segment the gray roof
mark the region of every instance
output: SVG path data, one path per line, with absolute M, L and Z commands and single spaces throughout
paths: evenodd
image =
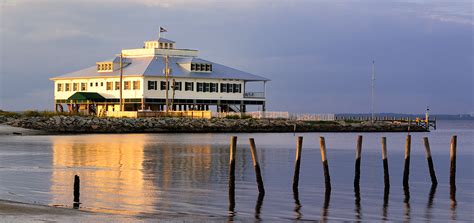
M 178 65 L 179 64 L 194 63 L 206 63 L 211 64 L 212 62 L 198 58 L 194 57 L 187 57 L 185 58 L 181 58 L 177 60 Z
M 220 79 L 232 79 L 250 81 L 269 81 L 269 79 L 242 71 L 223 65 L 198 58 L 186 57 L 187 58 L 179 57 L 169 57 L 169 63 L 171 70 L 171 76 L 176 77 L 197 78 Z M 165 66 L 164 61 L 162 56 L 149 56 L 151 57 L 146 57 L 124 58 L 123 61 L 125 65 L 123 71 L 123 76 L 164 76 L 163 71 Z M 53 78 L 53 79 L 58 78 L 58 79 L 65 78 L 87 78 L 99 76 L 120 76 L 120 70 L 116 70 L 112 72 L 98 72 L 96 66 L 91 66 L 91 67 L 59 76 Z M 212 64 L 212 72 L 192 72 L 185 69 L 178 64 L 187 62 L 184 61 L 198 61 Z
M 161 37 L 158 39 L 158 42 L 167 43 L 176 43 L 174 41 Z

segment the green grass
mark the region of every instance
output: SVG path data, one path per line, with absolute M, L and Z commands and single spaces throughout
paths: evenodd
M 64 112 L 60 113 L 51 111 L 42 111 L 32 110 L 28 110 L 21 112 L 13 112 L 0 110 L 0 116 L 13 118 L 28 117 L 50 117 L 62 115 L 63 116 L 85 116 L 84 114 L 78 113 L 72 113 Z
M 305 123 L 314 124 L 322 124 L 320 125 L 329 124 L 339 124 L 338 122 L 334 121 L 304 121 Z

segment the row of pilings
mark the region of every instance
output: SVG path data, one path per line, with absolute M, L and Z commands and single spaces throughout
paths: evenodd
M 237 136 L 230 137 L 229 177 L 228 185 L 229 207 L 229 213 L 233 215 L 235 207 L 235 162 L 237 143 Z M 265 194 L 265 190 L 258 157 L 256 144 L 254 138 L 249 138 L 249 142 L 253 165 L 255 171 L 257 187 L 259 193 L 256 208 L 256 218 L 262 205 Z M 331 189 L 331 183 L 329 167 L 326 151 L 326 142 L 324 137 L 319 137 L 321 160 L 325 185 L 325 198 L 323 211 L 328 206 Z M 296 144 L 296 151 L 292 189 L 296 205 L 295 211 L 298 212 L 298 206 L 300 208 L 298 190 L 303 140 L 303 136 L 298 136 Z M 451 206 L 456 205 L 455 197 L 456 189 L 456 161 L 457 135 L 451 137 L 450 150 L 450 175 L 449 180 L 450 186 Z M 360 200 L 360 168 L 362 156 L 362 148 L 363 136 L 359 135 L 356 140 L 355 158 L 354 189 L 356 200 L 356 205 Z M 409 198 L 409 186 L 410 164 L 411 142 L 411 135 L 407 135 L 406 139 L 403 178 L 403 188 L 405 195 L 405 203 Z M 390 187 L 390 178 L 389 174 L 386 137 L 382 137 L 381 139 L 383 170 L 384 176 L 384 207 L 388 202 L 388 198 Z M 432 199 L 438 183 L 432 158 L 428 137 L 423 137 L 427 162 L 432 184 L 430 192 L 430 199 Z M 76 174 L 74 178 L 73 203 L 73 207 L 77 209 L 80 203 L 80 178 Z

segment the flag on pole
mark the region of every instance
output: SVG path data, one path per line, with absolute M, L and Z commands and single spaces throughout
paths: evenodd
M 167 31 L 165 28 L 161 27 L 160 28 L 160 33 L 164 32 L 168 32 Z

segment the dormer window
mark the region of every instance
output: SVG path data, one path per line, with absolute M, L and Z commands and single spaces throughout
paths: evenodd
M 113 70 L 113 62 L 100 62 L 98 63 L 97 64 L 97 71 L 100 72 L 112 72 Z
M 191 63 L 191 71 L 194 72 L 212 72 L 212 64 L 198 63 Z

